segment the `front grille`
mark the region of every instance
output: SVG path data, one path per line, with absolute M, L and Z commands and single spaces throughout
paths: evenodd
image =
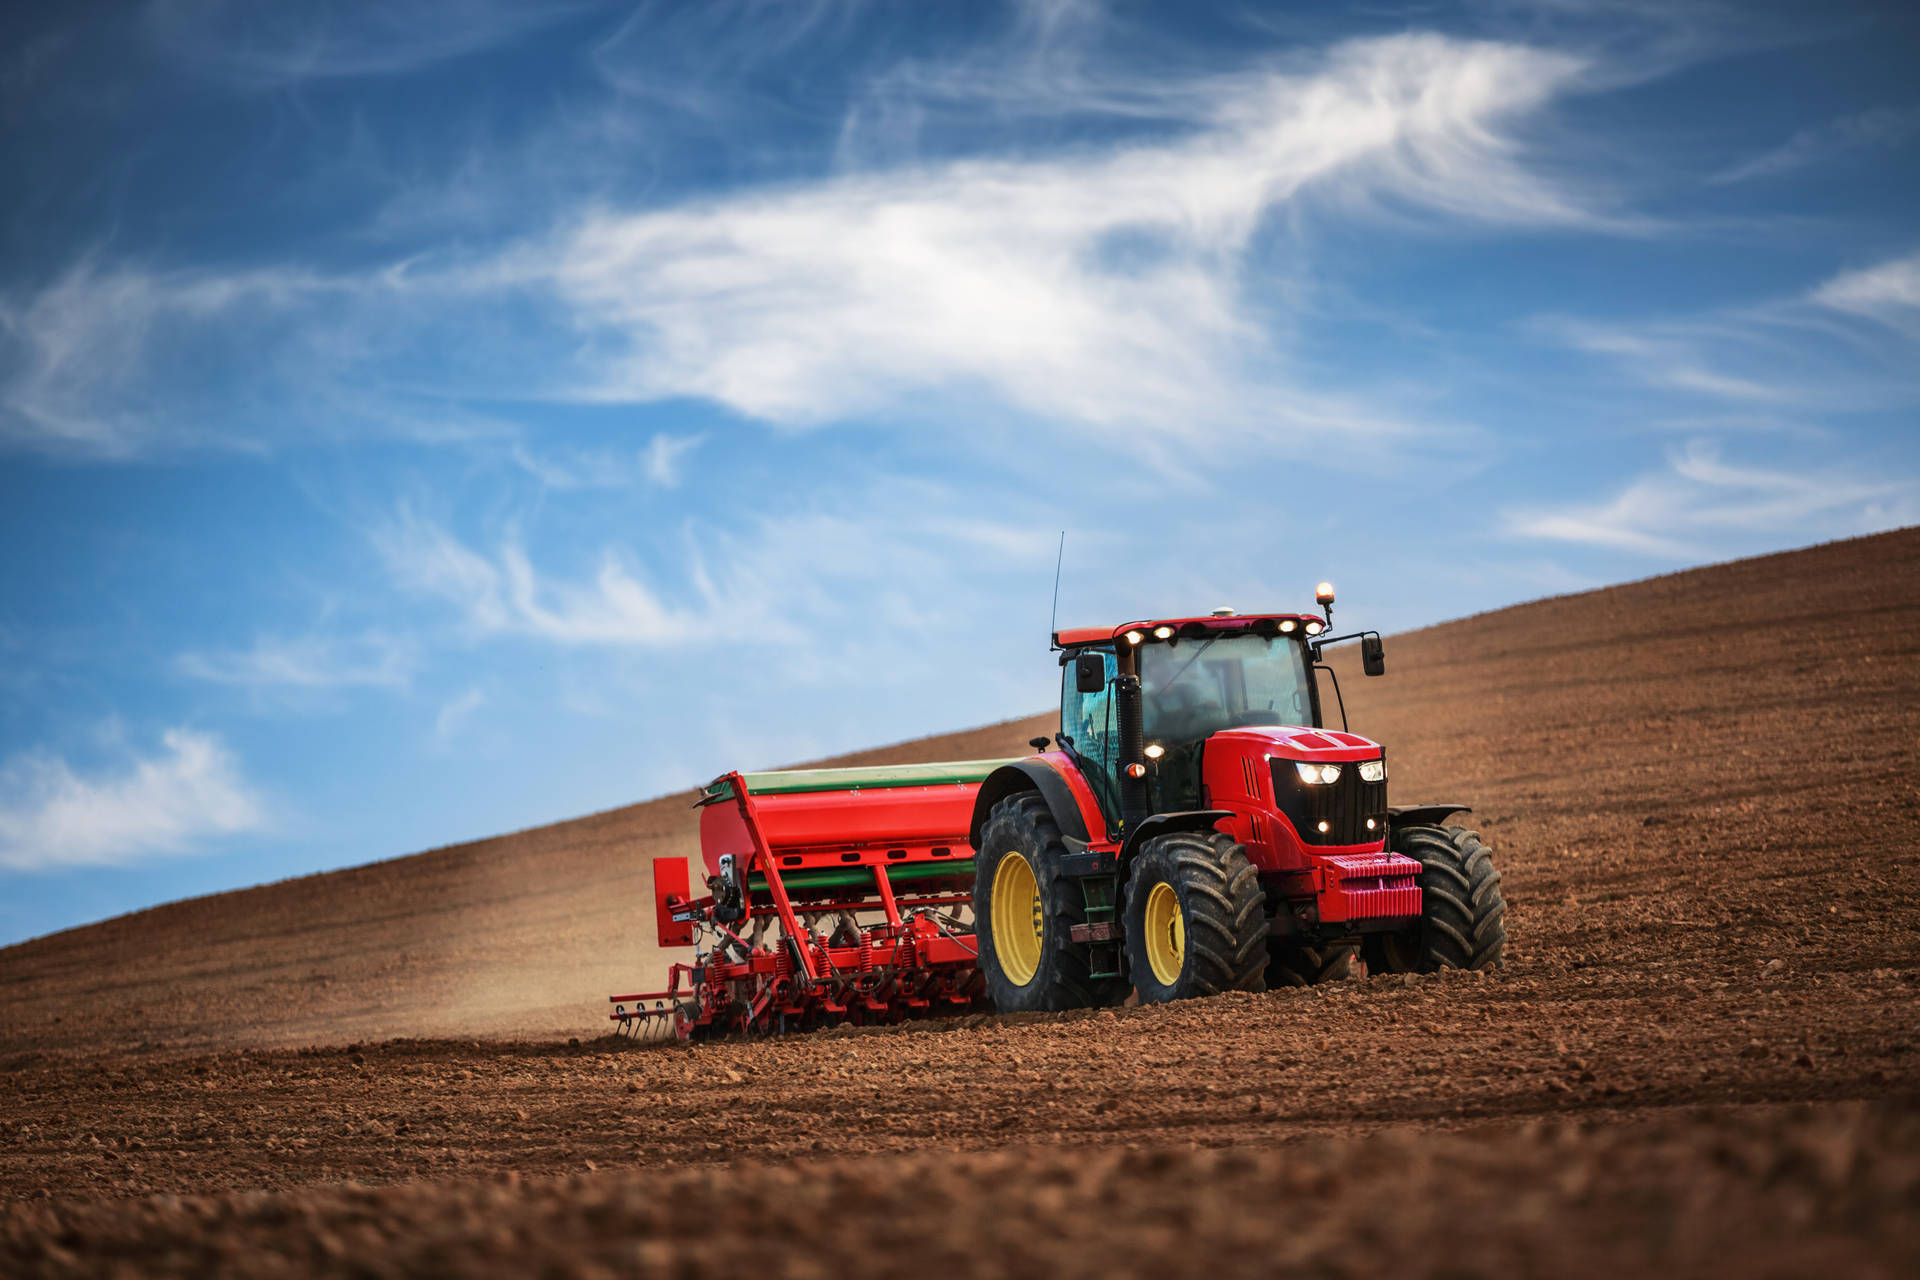
M 1341 846 L 1376 842 L 1384 837 L 1387 829 L 1386 781 L 1371 783 L 1361 780 L 1356 763 L 1342 763 L 1340 777 L 1332 784 L 1309 785 L 1301 781 L 1291 761 L 1275 760 L 1271 763 L 1275 795 L 1281 811 L 1293 824 L 1302 841 L 1308 845 Z M 1376 823 L 1371 831 L 1365 824 L 1370 817 Z M 1319 825 L 1324 822 L 1327 828 L 1323 833 Z
M 1338 875 L 1337 889 L 1344 918 L 1349 921 L 1421 915 L 1421 893 L 1416 880 L 1422 865 L 1411 858 L 1383 851 L 1376 854 L 1325 855 L 1325 861 Z

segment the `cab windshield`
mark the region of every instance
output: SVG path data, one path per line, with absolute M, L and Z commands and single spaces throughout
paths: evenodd
M 1146 741 L 1169 749 L 1203 740 L 1220 729 L 1251 725 L 1311 725 L 1308 670 L 1302 645 L 1292 639 L 1244 633 L 1211 638 L 1142 645 L 1138 652 Z

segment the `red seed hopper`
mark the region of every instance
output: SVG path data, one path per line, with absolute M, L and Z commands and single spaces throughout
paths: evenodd
M 965 1011 L 983 998 L 972 922 L 973 850 L 967 838 L 978 786 L 1003 760 L 725 775 L 706 787 L 699 802 L 705 894 L 693 897 L 687 858 L 654 859 L 655 902 L 661 945 L 693 948 L 691 961 L 672 964 L 666 990 L 610 997 L 616 1026 L 632 1034 L 671 1029 L 681 1040 L 710 1034 L 782 1032 L 842 1022 L 896 1022 L 917 1015 Z

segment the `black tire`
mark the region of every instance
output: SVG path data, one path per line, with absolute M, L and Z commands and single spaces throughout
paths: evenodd
M 1086 920 L 1084 896 L 1079 885 L 1059 870 L 1066 851 L 1059 830 L 1044 800 L 1037 792 L 1024 792 L 1005 798 L 995 805 L 982 829 L 982 846 L 976 855 L 973 897 L 975 937 L 987 995 L 1000 1012 L 1071 1009 L 1120 1003 L 1128 988 L 1122 978 L 1092 978 L 1087 944 L 1070 941 L 1070 928 Z M 992 888 L 1001 863 L 1015 851 L 1025 858 L 1035 875 L 1043 924 L 1037 969 L 1025 985 L 1012 981 L 996 950 L 993 923 Z
M 1493 864 L 1491 852 L 1476 832 L 1460 826 L 1412 825 L 1393 829 L 1390 842 L 1393 851 L 1419 861 L 1423 912 L 1419 928 L 1406 933 L 1369 935 L 1365 957 L 1372 972 L 1431 972 L 1443 969 L 1489 969 L 1503 964 L 1506 941 L 1501 876 Z
M 1142 1004 L 1218 994 L 1227 990 L 1264 991 L 1267 961 L 1265 897 L 1257 872 L 1246 857 L 1244 847 L 1222 834 L 1211 832 L 1178 832 L 1146 839 L 1135 854 L 1129 874 L 1123 914 L 1130 974 Z M 1172 889 L 1184 935 L 1179 972 L 1170 983 L 1157 977 L 1148 951 L 1148 904 L 1156 884 Z
M 1308 986 L 1349 978 L 1358 944 L 1345 943 L 1311 946 L 1274 939 L 1270 947 L 1266 977 L 1267 989 Z

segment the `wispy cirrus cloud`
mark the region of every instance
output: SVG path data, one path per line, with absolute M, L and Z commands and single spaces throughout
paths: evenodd
M 1920 109 L 1880 108 L 1843 117 L 1795 133 L 1784 144 L 1713 174 L 1707 181 L 1718 186 L 1786 175 L 1855 152 L 1898 148 L 1920 134 Z
M 22 300 L 0 297 L 0 438 L 110 456 L 131 456 L 153 446 L 161 436 L 205 441 L 215 433 L 190 421 L 187 404 L 153 405 L 158 363 L 186 349 L 196 336 L 211 336 L 217 346 L 227 339 L 209 331 L 253 323 L 321 294 L 361 291 L 361 282 L 333 281 L 300 269 L 157 271 L 132 264 L 105 264 L 89 252 L 41 290 Z
M 124 770 L 84 778 L 57 755 L 39 751 L 16 756 L 0 768 L 0 868 L 17 871 L 76 866 L 120 864 L 158 855 L 185 853 L 204 842 L 260 829 L 265 823 L 265 807 L 218 736 L 177 727 L 164 733 L 157 754 L 133 758 Z
M 1610 499 L 1591 504 L 1511 508 L 1503 514 L 1507 533 L 1523 538 L 1571 543 L 1671 560 L 1700 560 L 1735 553 L 1739 536 L 1761 536 L 1770 547 L 1871 532 L 1920 521 L 1920 496 L 1911 477 L 1866 476 L 1844 466 L 1783 470 L 1727 462 L 1716 445 L 1698 440 L 1671 455 L 1665 469 L 1636 478 Z
M 1270 215 L 1314 196 L 1361 215 L 1414 207 L 1458 222 L 1513 226 L 1603 226 L 1607 220 L 1525 165 L 1507 126 L 1569 89 L 1582 64 L 1567 55 L 1511 45 L 1409 35 L 1342 45 L 1309 71 L 1220 78 L 1192 90 L 1207 122 L 1177 138 L 1032 161 L 967 161 L 855 175 L 657 212 L 598 212 L 558 239 L 552 271 L 558 292 L 580 323 L 609 337 L 586 393 L 607 400 L 700 396 L 769 422 L 799 426 L 898 406 L 929 393 L 962 396 L 984 390 L 1045 421 L 1186 435 L 1197 422 L 1217 430 L 1290 417 L 1345 431 L 1390 425 L 1301 386 L 1250 370 L 1274 354 L 1242 288 L 1243 254 Z
M 686 461 L 705 439 L 704 434 L 678 435 L 667 432 L 658 432 L 650 438 L 647 448 L 643 452 L 646 476 L 651 483 L 664 488 L 677 487 L 681 482 Z
M 763 105 L 751 86 L 756 72 L 794 57 L 821 56 L 856 30 L 859 23 L 886 17 L 879 7 L 853 0 L 718 0 L 693 6 L 668 0 L 639 0 L 618 25 L 592 47 L 591 62 L 603 81 L 621 94 L 661 104 L 684 117 L 717 117 Z
M 147 34 L 162 48 L 192 66 L 247 88 L 273 88 L 311 80 L 398 74 L 479 52 L 583 11 L 588 6 L 577 3 L 516 4 L 499 0 L 392 0 L 376 5 L 259 5 L 240 0 L 149 0 L 142 15 Z
M 969 130 L 1038 123 L 1050 126 L 1073 120 L 1128 120 L 1160 125 L 1204 126 L 1213 120 L 1219 104 L 1220 86 L 1186 64 L 1178 47 L 1134 29 L 1131 16 L 1097 0 L 1029 0 L 1011 5 L 1008 26 L 1000 38 L 979 46 L 943 51 L 940 56 L 904 57 L 866 78 L 841 117 L 836 156 L 849 169 L 883 166 L 917 156 Z M 1115 50 L 1134 49 L 1133 58 L 1116 61 Z
M 1256 236 L 1322 212 L 1395 222 L 1417 211 L 1420 235 L 1441 227 L 1619 227 L 1619 220 L 1543 171 L 1523 144 L 1520 126 L 1579 85 L 1580 58 L 1517 44 L 1409 34 L 1340 44 L 1314 59 L 1184 82 L 1167 129 L 1026 158 L 901 164 L 639 211 L 608 205 L 562 218 L 558 230 L 462 254 L 430 254 L 360 271 L 163 271 L 85 261 L 31 297 L 0 303 L 0 396 L 14 443 L 125 455 L 207 435 L 193 383 L 169 379 L 155 354 L 190 344 L 198 365 L 227 363 L 268 422 L 289 404 L 351 407 L 315 420 L 404 421 L 424 362 L 441 401 L 490 395 L 617 403 L 700 397 L 769 423 L 798 427 L 879 411 L 909 413 L 991 399 L 1042 424 L 1186 439 L 1225 431 L 1278 448 L 1310 431 L 1402 440 L 1431 431 L 1359 396 L 1318 387 L 1290 365 L 1247 267 Z M 535 317 L 548 329 L 476 324 L 483 315 Z M 1284 253 L 1264 271 L 1307 273 Z
M 1026 519 L 1032 496 L 1009 492 L 995 501 L 926 481 L 880 474 L 854 479 L 845 493 L 817 493 L 798 505 L 767 513 L 715 513 L 712 521 L 688 522 L 676 535 L 640 548 L 609 541 L 583 560 L 576 554 L 557 567 L 553 551 L 531 549 L 516 520 L 495 521 L 483 537 L 464 537 L 405 502 L 364 531 L 401 592 L 447 606 L 467 641 L 514 637 L 534 639 L 562 649 L 687 650 L 725 635 L 761 647 L 788 645 L 847 630 L 854 612 L 882 615 L 909 629 L 925 621 L 910 595 L 947 603 L 967 594 L 961 582 L 1016 566 L 1039 571 L 1048 565 L 1048 535 Z
M 1825 282 L 1812 293 L 1812 300 L 1825 307 L 1874 319 L 1897 329 L 1920 335 L 1920 251 L 1866 268 L 1844 272 Z
M 436 715 L 434 729 L 435 740 L 444 747 L 453 743 L 466 729 L 473 716 L 487 704 L 488 699 L 484 690 L 476 686 L 467 689 L 444 704 Z
M 496 553 L 478 551 L 440 525 L 403 506 L 392 520 L 372 531 L 373 541 L 397 583 L 406 590 L 453 605 L 468 630 L 475 635 L 521 634 L 566 646 L 672 647 L 709 633 L 709 612 L 715 604 L 710 586 L 688 603 L 670 603 L 629 559 L 610 547 L 602 552 L 597 570 L 585 580 L 558 579 L 537 571 L 521 539 L 507 530 Z
M 1759 406 L 1797 404 L 1802 397 L 1792 385 L 1773 380 L 1766 372 L 1729 372 L 1724 344 L 1730 336 L 1725 326 L 1669 321 L 1652 322 L 1631 328 L 1562 321 L 1545 326 L 1574 349 L 1614 359 L 1645 383 L 1666 389 Z
M 681 434 L 657 430 L 640 450 L 547 448 L 538 450 L 522 441 L 512 441 L 505 450 L 513 465 L 543 486 L 554 490 L 619 489 L 645 484 L 671 490 L 683 481 L 686 462 L 706 439 L 705 433 Z
M 1912 339 L 1920 334 L 1920 252 L 1837 275 L 1802 292 L 1690 315 L 1659 315 L 1636 321 L 1593 322 L 1562 316 L 1536 318 L 1529 326 L 1533 332 L 1574 350 L 1606 358 L 1641 384 L 1718 404 L 1747 415 L 1773 415 L 1776 427 L 1795 429 L 1819 413 L 1898 409 L 1920 404 L 1920 371 Z
M 180 655 L 175 664 L 180 673 L 196 680 L 255 689 L 320 690 L 357 687 L 406 688 L 420 660 L 415 646 L 407 640 L 376 629 L 353 637 L 313 635 L 292 637 L 259 636 L 249 648 L 197 651 Z

